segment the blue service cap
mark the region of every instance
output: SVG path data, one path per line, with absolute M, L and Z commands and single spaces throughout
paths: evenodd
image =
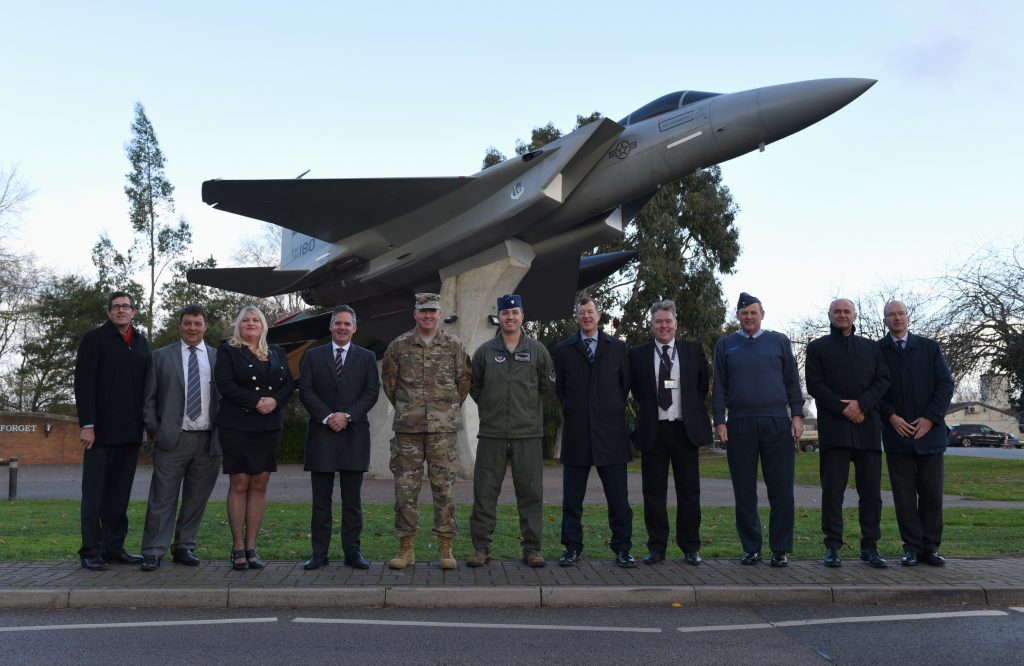
M 516 294 L 507 294 L 497 298 L 497 312 L 513 308 L 522 308 L 522 301 L 520 296 Z
M 754 304 L 760 304 L 761 302 L 758 298 L 745 292 L 741 292 L 737 304 L 737 310 L 740 310 Z

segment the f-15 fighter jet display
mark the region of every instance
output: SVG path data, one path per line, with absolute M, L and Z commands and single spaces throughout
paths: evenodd
M 530 319 L 555 319 L 570 313 L 575 292 L 615 272 L 633 257 L 631 252 L 580 258 L 580 254 L 617 235 L 660 187 L 696 170 L 737 157 L 802 130 L 849 104 L 875 83 L 872 79 L 835 78 L 776 85 L 728 94 L 694 91 L 673 92 L 650 102 L 616 122 L 604 117 L 533 151 L 470 176 L 411 178 L 250 180 L 211 180 L 203 183 L 202 200 L 220 210 L 271 222 L 284 228 L 280 266 L 191 270 L 187 277 L 192 282 L 256 296 L 300 292 L 308 303 L 326 307 L 347 302 L 358 311 L 360 330 L 385 342 L 408 328 L 414 292 L 438 292 L 442 277 L 471 267 L 511 239 L 525 243 L 533 253 L 531 268 L 518 287 Z M 312 318 L 275 327 L 271 338 L 284 343 L 323 337 L 328 325 Z

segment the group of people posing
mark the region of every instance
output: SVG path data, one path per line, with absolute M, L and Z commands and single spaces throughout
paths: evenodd
M 132 324 L 136 306 L 130 294 L 115 291 L 108 300 L 108 322 L 83 336 L 76 361 L 75 386 L 83 451 L 81 566 L 98 571 L 112 563 L 138 564 L 144 572 L 158 569 L 169 548 L 174 563 L 197 566 L 196 535 L 219 472 L 230 475 L 227 508 L 232 541 L 230 564 L 238 571 L 266 566 L 256 549 L 270 473 L 276 471 L 284 408 L 296 388 L 309 415 L 304 456 L 312 490 L 311 551 L 303 566 L 308 571 L 328 565 L 333 526 L 332 499 L 336 477 L 340 487 L 342 561 L 357 570 L 370 567 L 361 550 L 361 484 L 370 462 L 370 413 L 382 388 L 395 409 L 389 466 L 394 476 L 397 553 L 387 566 L 400 570 L 414 564 L 424 466 L 430 483 L 440 569 L 457 569 L 452 543 L 457 531 L 454 484 L 460 464 L 456 442 L 466 395 L 473 396 L 479 415 L 470 532 L 474 551 L 465 564 L 481 568 L 491 560 L 498 497 L 509 466 L 515 491 L 523 563 L 543 568 L 542 543 L 544 395 L 553 391 L 563 411 L 561 454 L 563 485 L 560 566 L 576 566 L 583 553 L 583 506 L 590 469 L 597 468 L 607 502 L 611 549 L 617 566 L 634 567 L 627 467 L 634 448 L 640 452 L 644 519 L 648 538 L 643 563 L 653 565 L 666 559 L 670 536 L 667 502 L 670 469 L 676 492 L 675 542 L 689 565 L 701 564 L 699 448 L 711 444 L 713 430 L 727 449 L 744 565 L 762 561 L 763 536 L 757 509 L 757 467 L 760 462 L 770 502 L 769 541 L 772 566 L 786 566 L 793 547 L 795 446 L 803 428 L 803 396 L 790 340 L 760 326 L 765 313 L 759 300 L 743 292 L 736 308 L 741 329 L 718 340 L 711 369 L 700 344 L 677 338 L 677 312 L 672 300 L 650 306 L 651 341 L 633 348 L 601 330 L 601 308 L 592 298 L 579 298 L 574 309 L 579 332 L 549 350 L 523 331 L 524 307 L 518 294 L 497 299 L 498 333 L 469 355 L 458 338 L 444 329 L 440 295 L 416 294 L 413 328 L 388 345 L 379 374 L 374 353 L 351 342 L 359 324 L 351 306 L 335 306 L 330 323 L 331 343 L 307 350 L 296 382 L 283 349 L 267 344 L 268 321 L 257 307 L 242 308 L 229 338 L 214 349 L 206 345 L 207 313 L 200 305 L 185 306 L 179 316 L 180 340 L 150 353 L 147 341 Z M 881 451 L 884 444 L 904 552 L 901 563 L 941 565 L 943 452 L 946 442 L 943 418 L 954 388 L 949 371 L 935 342 L 909 333 L 907 309 L 897 300 L 885 305 L 885 323 L 891 333 L 875 343 L 854 334 L 855 309 L 848 299 L 837 299 L 829 308 L 831 333 L 807 345 L 806 380 L 818 409 L 825 565 L 841 566 L 842 504 L 851 462 L 855 465 L 861 533 L 861 559 L 876 567 L 887 566 L 879 551 Z M 144 429 L 154 441 L 153 468 L 140 556 L 126 550 L 127 507 Z M 637 400 L 636 427 L 629 433 L 626 411 L 629 394 Z M 706 405 L 710 383 L 713 426 Z

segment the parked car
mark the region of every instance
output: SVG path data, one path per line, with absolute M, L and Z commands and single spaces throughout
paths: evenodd
M 986 446 L 1001 447 L 1005 445 L 1009 437 L 1007 433 L 995 430 L 986 425 L 980 424 L 958 424 L 950 426 L 948 442 L 950 446 L 961 446 L 965 447 L 978 446 Z
M 1014 448 L 1019 449 L 1024 448 L 1024 443 L 1021 442 L 1020 439 L 1013 435 L 1008 433 L 1008 446 Z

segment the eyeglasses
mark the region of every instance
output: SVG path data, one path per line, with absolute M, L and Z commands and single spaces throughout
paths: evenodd
M 113 304 L 108 307 L 108 311 L 128 311 L 135 310 L 133 306 L 129 304 Z

